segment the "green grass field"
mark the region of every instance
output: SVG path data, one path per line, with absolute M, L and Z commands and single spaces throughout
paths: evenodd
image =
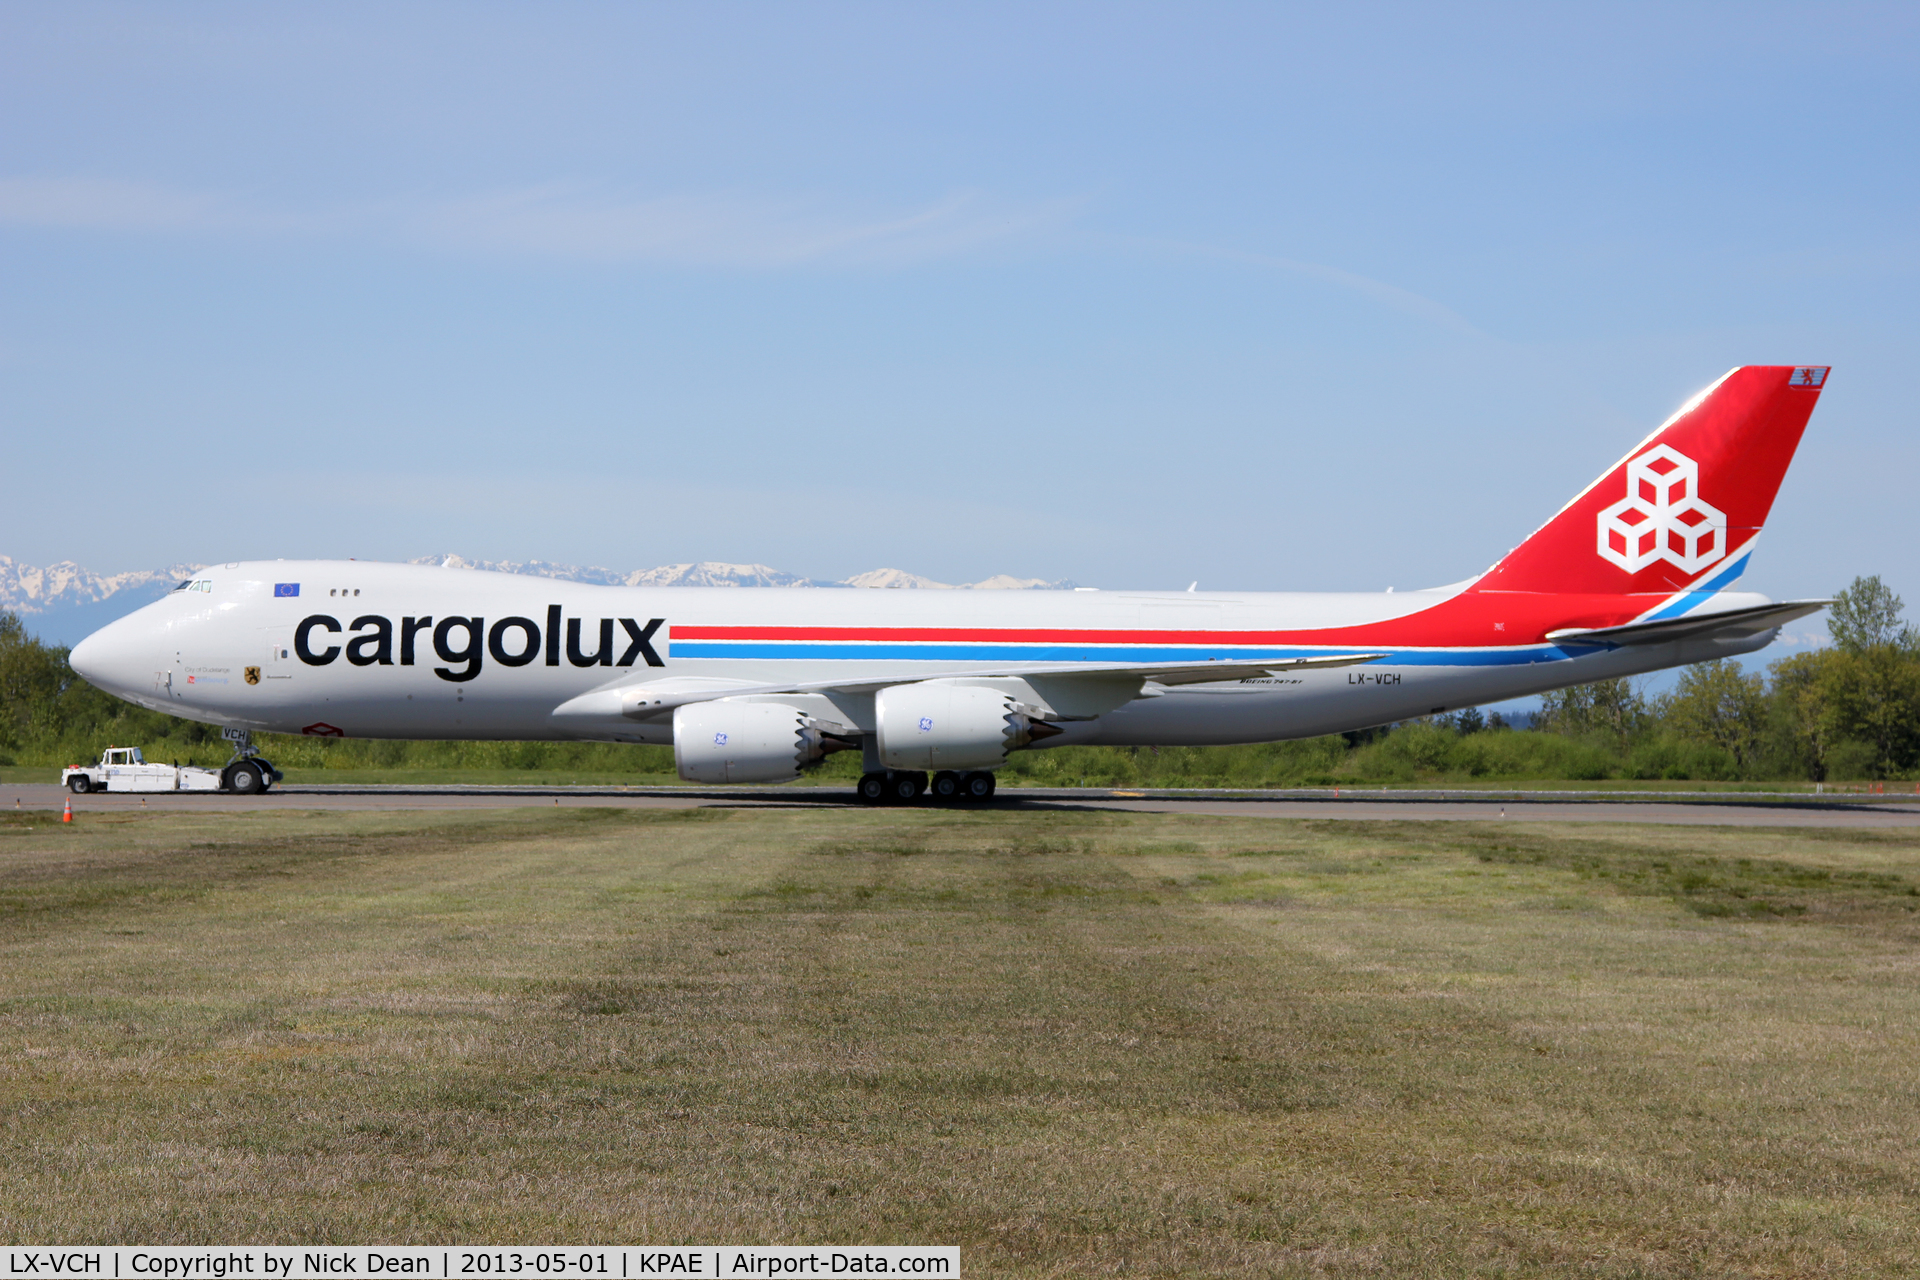
M 0 1234 L 10 1241 L 804 1241 L 957 1243 L 974 1275 L 1903 1276 L 1919 1268 L 1920 833 L 1330 822 L 1153 815 L 831 809 L 89 815 L 68 829 L 39 814 L 0 813 Z

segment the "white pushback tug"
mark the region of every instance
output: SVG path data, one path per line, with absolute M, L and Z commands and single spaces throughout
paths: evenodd
M 140 748 L 108 746 L 96 765 L 70 765 L 63 770 L 62 782 L 74 795 L 96 792 L 227 792 L 250 795 L 264 792 L 284 777 L 271 763 L 253 754 L 248 731 L 228 729 L 224 735 L 236 744 L 235 756 L 219 769 L 146 762 Z

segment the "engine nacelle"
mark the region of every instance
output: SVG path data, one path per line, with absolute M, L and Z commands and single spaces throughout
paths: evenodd
M 1004 764 L 1008 753 L 1059 730 L 1033 718 L 1014 698 L 1000 690 L 939 680 L 886 687 L 875 696 L 877 747 L 882 762 L 889 768 L 904 770 L 994 769 Z
M 674 754 L 680 778 L 697 783 L 785 782 L 798 776 L 802 768 L 841 744 L 829 739 L 802 710 L 784 704 L 721 699 L 677 707 L 673 714 Z

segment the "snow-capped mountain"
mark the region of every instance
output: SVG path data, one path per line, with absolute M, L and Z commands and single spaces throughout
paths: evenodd
M 161 596 L 205 566 L 181 563 L 162 569 L 99 574 L 68 561 L 38 569 L 0 555 L 0 610 L 19 614 L 33 633 L 50 643 L 71 645 L 97 628 Z M 698 562 L 627 571 L 532 560 L 524 562 L 478 560 L 448 554 L 414 558 L 407 563 L 522 574 L 601 585 L 654 586 L 864 588 L 897 589 L 1070 589 L 1074 584 L 999 575 L 971 584 L 946 584 L 897 569 L 878 569 L 836 581 L 805 578 L 758 564 Z
M 1076 584 L 999 575 L 971 584 L 948 584 L 892 568 L 877 569 L 835 581 L 805 578 L 763 565 L 704 562 L 671 565 L 625 572 L 596 567 L 582 567 L 535 560 L 526 562 L 470 560 L 456 555 L 417 557 L 408 563 L 524 574 L 606 585 L 647 586 L 874 588 L 961 589 L 1069 589 Z
M 584 567 L 537 560 L 527 562 L 475 560 L 452 554 L 412 558 L 408 563 L 521 574 L 602 585 L 747 587 L 752 586 L 798 586 L 825 587 L 845 584 L 809 579 L 757 564 L 745 565 L 715 562 L 670 565 L 641 570 L 623 571 L 594 566 Z
M 1002 574 L 970 584 L 949 584 L 936 581 L 897 569 L 883 568 L 856 575 L 830 585 L 861 588 L 970 589 L 1071 589 L 1074 584 L 1066 581 L 1053 582 L 1037 579 L 1021 579 Z
M 100 574 L 66 560 L 43 568 L 21 564 L 6 556 L 0 556 L 0 610 L 16 613 L 26 622 L 29 632 L 52 644 L 72 645 L 92 631 L 164 595 L 178 580 L 191 577 L 202 565 L 178 564 L 162 569 Z
M 144 592 L 150 590 L 157 595 L 202 566 L 178 564 L 164 569 L 101 575 L 67 560 L 42 568 L 20 564 L 9 557 L 0 554 L 0 609 L 28 615 L 98 603 L 125 592 Z

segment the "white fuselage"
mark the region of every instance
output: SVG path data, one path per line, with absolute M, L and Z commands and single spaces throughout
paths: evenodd
M 1488 644 L 1438 643 L 1415 622 L 1462 591 L 1326 594 L 605 587 L 486 572 L 364 562 L 276 562 L 230 564 L 87 638 L 71 657 L 87 680 L 135 703 L 197 721 L 258 731 L 398 739 L 562 739 L 670 743 L 672 723 L 579 709 L 582 695 L 641 686 L 738 688 L 993 676 L 1012 667 L 1073 672 L 1121 663 L 1239 661 L 1363 649 L 1388 655 L 1360 666 L 1162 688 L 1147 680 L 1132 699 L 1089 719 L 1067 718 L 1044 744 L 1193 745 L 1271 741 L 1347 730 L 1758 649 L 1773 635 L 1619 647 L 1555 645 L 1536 624 Z M 871 729 L 872 692 L 825 691 L 844 724 Z M 1765 597 L 1717 593 L 1720 605 L 1763 602 Z

